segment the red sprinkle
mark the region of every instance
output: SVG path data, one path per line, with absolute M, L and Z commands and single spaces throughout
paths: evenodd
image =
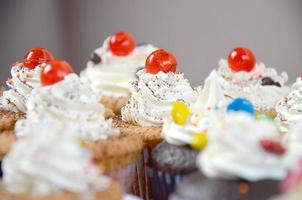
M 268 139 L 262 139 L 261 138 L 260 143 L 263 149 L 270 153 L 280 155 L 284 154 L 286 150 L 285 149 L 281 143 L 282 142 L 274 140 Z

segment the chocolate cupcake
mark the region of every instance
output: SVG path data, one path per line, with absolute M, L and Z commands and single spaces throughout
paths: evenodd
M 160 49 L 151 53 L 146 60 L 145 69 L 138 72 L 138 81 L 132 82 L 133 91 L 128 103 L 122 109 L 122 121 L 118 118 L 113 121 L 114 126 L 119 128 L 122 134 L 130 134 L 135 135 L 143 140 L 145 147 L 143 162 L 147 163 L 150 152 L 154 146 L 162 141 L 161 131 L 164 120 L 170 116 L 171 107 L 175 101 L 182 101 L 187 105 L 191 105 L 196 99 L 197 95 L 197 91 L 191 87 L 189 82 L 182 73 L 176 73 L 177 67 L 177 63 L 176 59 L 172 53 L 166 50 Z M 147 176 L 146 168 L 142 170 Z M 149 193 L 149 188 L 145 190 Z
M 222 90 L 217 81 L 217 74 L 214 70 L 205 81 L 204 87 L 197 99 L 197 100 L 190 108 L 182 102 L 177 102 L 173 104 L 170 117 L 164 122 L 162 133 L 165 141 L 158 145 L 152 150 L 148 170 L 152 185 L 153 199 L 168 199 L 169 194 L 173 191 L 174 187 L 186 176 L 191 173 L 197 171 L 196 162 L 197 153 L 206 146 L 207 136 L 207 131 L 210 127 L 209 119 L 211 114 L 219 112 L 224 114 L 226 107 L 226 102 L 229 100 L 223 96 Z
M 136 80 L 137 80 L 136 73 L 139 69 L 143 68 L 147 56 L 157 48 L 149 44 L 144 43 L 137 46 L 133 37 L 129 33 L 123 32 L 117 32 L 106 39 L 101 47 L 95 50 L 87 64 L 87 68 L 81 73 L 81 78 L 82 78 L 90 83 L 94 92 L 103 94 L 102 95 L 101 103 L 115 112 L 114 113 L 120 116 L 121 112 L 121 109 L 128 101 L 131 94 L 131 83 Z
M 0 160 L 2 160 L 3 156 L 7 153 L 10 147 L 14 140 L 14 136 L 11 132 L 14 130 L 15 124 L 18 120 L 26 118 L 26 112 L 27 110 L 26 103 L 33 89 L 40 85 L 40 75 L 41 69 L 43 64 L 49 61 L 54 59 L 52 54 L 46 49 L 42 48 L 34 48 L 29 50 L 21 63 L 18 62 L 14 64 L 11 70 L 11 77 L 6 83 L 9 89 L 5 90 L 2 86 L 1 88 L 0 107 L 0 143 L 2 144 L 0 148 Z
M 247 200 L 265 199 L 279 192 L 278 182 L 286 176 L 288 169 L 296 165 L 299 158 L 286 143 L 282 143 L 283 137 L 274 121 L 262 118 L 255 118 L 253 114 L 255 112 L 249 101 L 240 99 L 234 99 L 228 106 L 228 113 L 223 115 L 218 115 L 211 118 L 212 125 L 208 132 L 208 137 L 207 146 L 199 154 L 197 158 L 197 165 L 201 172 L 185 178 L 184 182 L 178 185 L 176 190 L 171 197 L 172 200 L 177 200 L 226 199 L 249 199 Z
M 231 180 L 227 181 L 219 179 L 209 179 L 205 177 L 200 173 L 194 173 L 185 178 L 183 182 L 178 185 L 176 191 L 170 198 L 170 200 L 244 200 L 264 200 L 269 198 L 273 194 L 279 194 L 279 185 L 277 181 L 272 181 L 268 180 L 262 181 L 258 181 L 251 183 L 247 181 L 243 180 Z

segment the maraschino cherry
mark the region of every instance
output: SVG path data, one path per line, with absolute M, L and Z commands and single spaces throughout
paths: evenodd
M 117 56 L 125 56 L 129 54 L 135 49 L 136 45 L 136 44 L 135 40 L 133 36 L 126 32 L 118 32 L 116 33 L 110 37 L 109 44 L 109 48 L 112 53 L 113 54 Z
M 65 76 L 71 73 L 74 73 L 74 71 L 72 67 L 65 61 L 59 60 L 53 60 L 49 62 L 42 68 L 41 77 L 41 82 L 42 86 L 46 86 L 54 84 L 64 79 Z
M 163 49 L 159 49 L 151 53 L 147 58 L 145 64 L 146 71 L 147 73 L 156 74 L 160 71 L 165 72 L 163 73 L 174 72 L 174 74 L 177 70 L 177 66 L 178 64 L 175 56 L 169 51 Z
M 244 71 L 249 72 L 253 70 L 255 66 L 256 62 L 256 59 L 252 51 L 247 48 L 241 47 L 239 47 L 234 49 L 229 53 L 228 60 L 228 64 L 231 69 L 235 72 Z
M 23 65 L 26 67 L 30 69 L 34 69 L 37 66 L 43 63 L 46 63 L 52 60 L 54 60 L 54 58 L 51 52 L 44 48 L 32 48 L 34 49 L 30 49 L 26 54 L 23 60 Z

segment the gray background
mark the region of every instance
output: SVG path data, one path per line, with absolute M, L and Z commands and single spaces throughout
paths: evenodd
M 120 30 L 129 31 L 135 36 L 137 41 L 145 41 L 174 52 L 180 64 L 180 70 L 184 72 L 194 85 L 201 84 L 210 71 L 217 66 L 219 58 L 226 57 L 230 49 L 237 46 L 248 46 L 253 50 L 259 60 L 264 61 L 269 66 L 288 71 L 291 81 L 301 74 L 302 42 L 302 0 L 296 0 L 199 0 L 193 1 L 187 0 L 93 0 L 0 0 L 0 52 L 1 56 L 0 63 L 0 79 L 2 84 L 8 77 L 10 72 L 11 64 L 22 59 L 27 49 L 34 47 L 45 47 L 51 50 L 57 58 L 68 60 L 79 72 L 83 68 L 93 49 L 97 48 L 108 35 Z

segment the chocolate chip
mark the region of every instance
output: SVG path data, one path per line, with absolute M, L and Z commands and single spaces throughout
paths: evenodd
M 279 87 L 281 87 L 281 84 L 279 82 L 275 82 L 272 78 L 268 77 L 264 77 L 262 80 L 261 84 L 264 86 L 269 85 L 273 85 Z
M 95 64 L 99 64 L 101 61 L 100 55 L 99 57 L 96 53 L 93 53 L 91 56 L 90 60 Z

